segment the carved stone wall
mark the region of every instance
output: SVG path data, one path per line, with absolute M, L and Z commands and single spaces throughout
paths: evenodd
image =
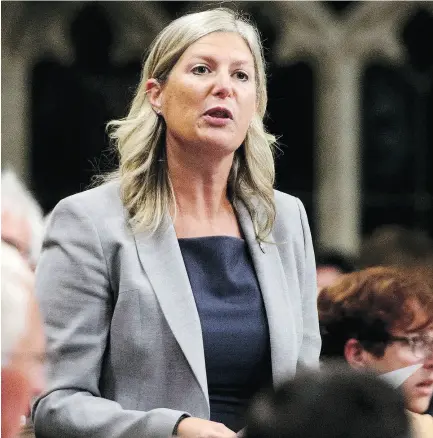
M 405 53 L 397 36 L 403 22 L 420 5 L 433 11 L 433 2 L 361 2 L 354 8 L 348 8 L 340 14 L 334 14 L 322 2 L 306 1 L 265 2 L 261 7 L 260 2 L 231 2 L 234 6 L 265 18 L 277 31 L 278 40 L 273 51 L 276 62 L 283 64 L 307 59 L 313 68 L 316 80 L 315 153 L 315 178 L 314 200 L 315 232 L 319 249 L 332 248 L 351 255 L 357 255 L 361 237 L 360 160 L 360 85 L 362 70 L 370 59 L 383 59 L 394 65 L 405 60 Z M 29 72 L 36 59 L 48 51 L 66 63 L 72 60 L 71 48 L 65 30 L 74 15 L 85 2 L 7 2 L 2 5 L 2 151 L 3 164 L 10 162 L 25 180 L 29 178 L 29 128 L 31 115 L 29 111 Z M 113 58 L 121 62 L 133 56 L 142 56 L 145 49 L 158 31 L 174 18 L 160 2 L 103 2 L 117 34 Z M 187 2 L 178 2 L 176 16 L 192 6 Z M 206 7 L 197 3 L 196 8 Z

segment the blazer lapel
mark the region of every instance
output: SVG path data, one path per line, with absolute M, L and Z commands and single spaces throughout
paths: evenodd
M 144 270 L 151 283 L 160 305 L 165 318 L 184 354 L 205 396 L 209 409 L 209 403 L 207 382 L 201 324 L 187 273 L 174 228 L 171 219 L 167 218 L 154 234 L 142 233 L 136 233 L 135 238 L 139 257 Z
M 250 216 L 244 204 L 240 201 L 236 206 L 239 220 L 250 251 L 261 290 L 266 310 L 270 335 L 273 381 L 276 386 L 295 373 L 298 346 L 297 344 L 295 319 L 293 313 L 293 307 L 290 301 L 290 295 L 277 245 L 272 243 L 264 243 L 258 244 Z M 274 241 L 271 234 L 268 241 Z

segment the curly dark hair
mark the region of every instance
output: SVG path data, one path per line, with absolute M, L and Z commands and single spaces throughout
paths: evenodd
M 343 275 L 332 285 L 322 289 L 318 297 L 318 307 L 320 327 L 322 339 L 322 357 L 344 358 L 344 348 L 347 341 L 352 338 L 357 339 L 366 350 L 378 357 L 382 357 L 386 347 L 390 341 L 390 332 L 395 329 L 412 330 L 422 330 L 433 323 L 433 292 L 420 270 L 386 267 L 375 267 Z M 420 317 L 422 321 L 414 327 L 415 319 Z

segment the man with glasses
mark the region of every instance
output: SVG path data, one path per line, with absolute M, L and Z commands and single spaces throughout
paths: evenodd
M 32 398 L 40 394 L 44 387 L 44 371 L 43 366 L 45 351 L 45 339 L 43 331 L 42 321 L 33 291 L 34 278 L 32 270 L 16 248 L 2 241 L 1 248 L 1 365 L 1 437 L 10 438 L 17 434 L 20 424 L 20 417 L 28 415 Z
M 385 267 L 376 267 L 343 275 L 334 285 L 323 288 L 319 295 L 318 300 L 319 317 L 322 339 L 322 360 L 328 358 L 344 358 L 351 367 L 361 370 L 371 370 L 383 374 L 417 364 L 421 367 L 405 381 L 402 386 L 407 408 L 413 420 L 416 431 L 415 436 L 433 437 L 433 418 L 427 415 L 421 416 L 428 408 L 433 392 L 433 292 L 426 281 L 417 272 Z

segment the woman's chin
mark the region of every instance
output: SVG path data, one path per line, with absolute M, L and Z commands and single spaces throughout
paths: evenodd
M 202 139 L 201 144 L 201 149 L 206 151 L 206 155 L 209 154 L 214 154 L 217 156 L 222 156 L 222 157 L 226 156 L 231 155 L 239 148 L 241 143 L 236 142 L 231 138 L 225 138 L 222 136 L 218 138 L 214 137 L 207 137 Z

